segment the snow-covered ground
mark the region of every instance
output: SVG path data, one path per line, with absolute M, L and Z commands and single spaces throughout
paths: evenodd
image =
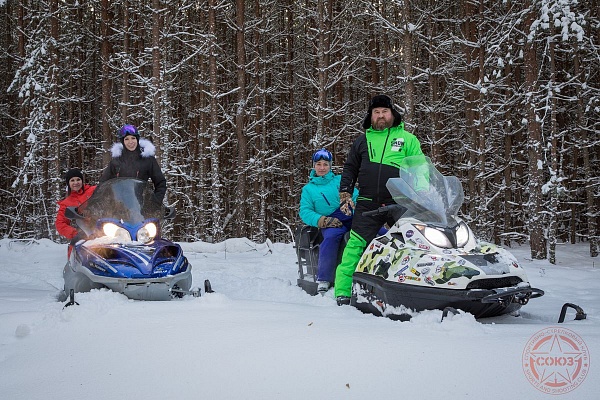
M 295 286 L 297 271 L 294 248 L 289 244 L 255 244 L 243 239 L 233 239 L 219 244 L 181 243 L 193 266 L 194 285 L 200 286 L 209 278 L 216 293 L 165 302 L 132 301 L 108 290 L 76 295 L 80 305 L 66 308 L 54 299 L 62 283 L 62 270 L 66 257 L 66 246 L 47 241 L 17 241 L 5 239 L 0 240 L 0 399 L 283 399 L 550 399 L 599 399 L 600 383 L 600 260 L 589 258 L 586 245 L 564 245 L 559 248 L 558 265 L 528 260 L 529 248 L 511 249 L 528 272 L 532 285 L 547 291 L 544 297 L 533 300 L 522 309 L 521 317 L 508 316 L 478 321 L 468 314 L 452 315 L 440 323 L 441 311 L 426 311 L 406 323 L 362 314 L 350 306 L 337 307 L 332 295 L 311 297 Z M 574 332 L 584 341 L 589 357 L 589 365 L 578 371 L 564 367 L 566 372 L 587 376 L 573 391 L 555 396 L 543 393 L 528 382 L 523 364 L 523 351 L 536 332 L 555 326 Z M 574 322 L 572 309 L 565 324 L 557 324 L 560 308 L 566 301 L 580 305 L 588 314 L 587 320 Z M 547 369 L 561 379 L 568 379 L 555 370 Z

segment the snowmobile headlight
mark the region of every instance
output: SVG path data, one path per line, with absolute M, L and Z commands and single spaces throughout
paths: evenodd
M 103 231 L 106 236 L 118 239 L 130 241 L 131 239 L 129 232 L 125 229 L 111 222 L 103 224 Z
M 464 247 L 467 243 L 469 239 L 469 230 L 467 226 L 464 222 L 460 222 L 456 231 L 457 245 L 457 247 Z
M 438 247 L 447 248 L 453 248 L 452 244 L 450 240 L 445 233 L 441 230 L 423 225 L 418 224 L 414 225 L 429 242 L 434 245 Z
M 434 245 L 438 247 L 445 248 L 451 248 L 453 247 L 450 241 L 444 232 L 434 228 L 429 227 L 425 227 L 422 232 L 426 239 Z
M 145 243 L 149 242 L 154 239 L 157 233 L 157 228 L 155 224 L 153 223 L 148 223 L 138 230 L 137 235 L 137 240 L 143 243 Z

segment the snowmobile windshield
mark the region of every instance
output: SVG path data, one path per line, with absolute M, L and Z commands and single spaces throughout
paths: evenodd
M 154 193 L 148 182 L 129 178 L 116 178 L 105 182 L 98 186 L 89 200 L 78 207 L 78 212 L 86 218 L 77 220 L 78 225 L 89 235 L 94 231 L 96 222 L 100 219 L 116 219 L 133 225 L 138 224 L 146 220 L 155 218 L 159 220 L 163 219 L 165 215 L 165 207 L 155 199 Z
M 408 210 L 403 214 L 403 218 L 414 218 L 426 223 L 434 224 L 439 226 L 452 227 L 457 224 L 456 217 L 464 199 L 464 193 L 459 179 L 454 176 L 443 176 L 435 167 L 429 158 L 425 156 L 411 156 L 403 159 L 400 166 L 400 178 L 390 178 L 386 185 L 396 203 L 404 207 Z

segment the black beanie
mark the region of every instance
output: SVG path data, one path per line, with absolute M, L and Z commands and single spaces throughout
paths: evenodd
M 385 95 L 376 95 L 370 100 L 368 111 L 363 122 L 362 126 L 365 130 L 371 127 L 371 122 L 372 110 L 375 108 L 387 108 L 391 110 L 394 117 L 393 127 L 398 126 L 402 120 L 401 114 L 394 108 L 392 100 L 389 96 Z
M 84 180 L 83 175 L 80 169 L 79 169 L 73 168 L 75 169 L 71 169 L 66 173 L 65 178 L 65 180 L 67 187 L 68 192 L 70 193 L 71 191 L 69 183 L 70 179 L 74 177 L 79 177 L 82 181 Z

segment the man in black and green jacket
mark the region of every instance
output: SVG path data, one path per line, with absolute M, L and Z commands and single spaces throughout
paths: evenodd
M 349 215 L 353 209 L 352 194 L 355 185 L 358 181 L 359 191 L 349 239 L 343 254 L 342 260 L 337 268 L 335 282 L 335 294 L 338 305 L 350 304 L 352 277 L 359 260 L 368 243 L 374 238 L 381 227 L 387 222 L 390 227 L 394 222 L 388 215 L 363 216 L 362 212 L 374 210 L 384 205 L 395 203 L 386 186 L 387 179 L 399 176 L 400 161 L 405 157 L 423 154 L 419 140 L 412 134 L 405 130 L 401 115 L 394 107 L 391 98 L 385 95 L 377 95 L 370 100 L 368 112 L 362 125 L 366 132 L 355 140 L 350 150 L 344 166 L 340 186 L 340 208 Z

